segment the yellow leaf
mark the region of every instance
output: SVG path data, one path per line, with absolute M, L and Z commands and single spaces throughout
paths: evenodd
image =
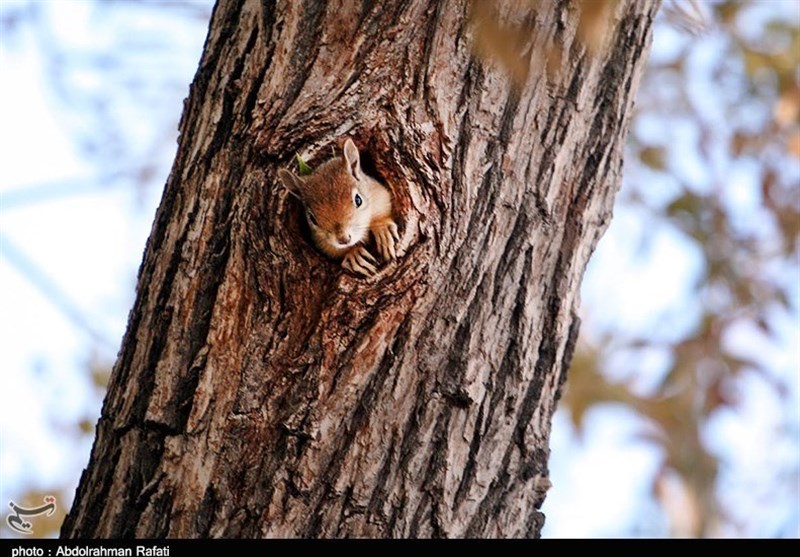
M 795 157 L 800 158 L 800 130 L 795 130 L 788 139 L 787 146 L 787 150 L 789 154 Z
M 596 54 L 601 51 L 611 26 L 611 16 L 618 0 L 593 0 L 579 3 L 579 8 L 581 12 L 578 29 L 578 35 L 585 44 L 589 53 Z
M 659 147 L 646 147 L 639 152 L 639 158 L 647 166 L 656 170 L 665 170 L 665 152 L 663 148 Z
M 780 126 L 786 126 L 797 122 L 800 117 L 800 89 L 795 89 L 783 93 L 777 101 L 773 110 L 774 119 Z

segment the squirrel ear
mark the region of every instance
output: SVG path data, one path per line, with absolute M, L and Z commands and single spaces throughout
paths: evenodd
M 296 197 L 301 198 L 305 186 L 305 182 L 299 177 L 285 169 L 282 168 L 278 170 L 278 176 L 283 185 L 290 193 Z
M 352 139 L 348 138 L 345 142 L 343 150 L 345 161 L 348 169 L 355 178 L 359 179 L 361 168 L 360 170 L 359 152 Z

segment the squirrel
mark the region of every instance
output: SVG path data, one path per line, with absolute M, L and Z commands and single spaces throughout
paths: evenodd
M 331 258 L 342 261 L 342 268 L 367 277 L 376 274 L 379 263 L 365 246 L 370 232 L 373 236 L 377 250 L 384 262 L 396 258 L 395 244 L 399 239 L 398 229 L 392 215 L 392 200 L 388 189 L 361 169 L 359 152 L 352 139 L 348 138 L 344 144 L 342 157 L 335 157 L 322 164 L 310 176 L 300 177 L 285 169 L 279 169 L 278 175 L 285 188 L 302 202 L 313 241 L 318 249 Z

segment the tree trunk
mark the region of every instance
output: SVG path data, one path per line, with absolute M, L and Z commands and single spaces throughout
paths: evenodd
M 527 36 L 522 80 L 515 84 L 503 64 L 473 55 L 470 7 L 465 0 L 355 2 L 221 0 L 215 9 L 201 63 L 184 110 L 178 154 L 155 219 L 138 280 L 137 297 L 109 387 L 90 460 L 61 533 L 66 537 L 338 537 L 539 536 L 544 518 L 539 510 L 549 485 L 547 463 L 551 418 L 564 382 L 576 338 L 579 285 L 587 260 L 609 221 L 621 174 L 621 152 L 658 1 L 623 0 L 613 5 L 607 48 L 593 57 L 578 38 L 578 5 L 570 2 L 504 2 L 496 21 Z M 298 203 L 280 187 L 275 172 L 301 150 L 313 164 L 330 156 L 332 145 L 347 135 L 360 147 L 366 170 L 391 188 L 402 235 L 399 259 L 371 280 L 351 276 L 308 244 Z M 554 71 L 542 71 L 544 51 Z

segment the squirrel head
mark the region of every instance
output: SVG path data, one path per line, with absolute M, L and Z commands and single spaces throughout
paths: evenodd
M 316 240 L 324 243 L 335 251 L 344 251 L 367 238 L 371 219 L 368 180 L 360 166 L 359 152 L 352 140 L 348 138 L 344 144 L 342 157 L 336 157 L 322 164 L 310 176 L 300 177 L 283 168 L 278 171 L 279 178 L 288 191 L 302 202 L 310 229 Z

